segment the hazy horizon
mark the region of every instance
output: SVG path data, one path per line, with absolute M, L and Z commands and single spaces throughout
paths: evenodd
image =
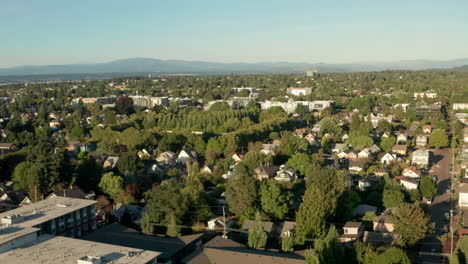
M 295 1 L 289 4 L 282 1 L 241 1 L 221 3 L 217 0 L 164 2 L 144 0 L 133 2 L 121 0 L 113 1 L 86 1 L 72 2 L 55 0 L 33 1 L 21 1 L 7 0 L 0 3 L 0 32 L 4 37 L 0 51 L 0 69 L 21 66 L 77 64 L 82 63 L 100 63 L 129 58 L 151 58 L 169 60 L 205 61 L 227 63 L 285 62 L 345 64 L 362 63 L 397 62 L 403 60 L 447 60 L 468 58 L 468 34 L 463 34 L 468 27 L 468 18 L 465 13 L 468 8 L 468 2 L 459 0 L 447 2 L 414 0 L 410 2 L 399 0 L 387 4 L 368 0 L 352 1 Z

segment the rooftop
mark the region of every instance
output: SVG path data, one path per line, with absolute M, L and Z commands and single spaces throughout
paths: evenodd
M 3 219 L 12 219 L 14 224 L 19 227 L 33 227 L 48 221 L 95 204 L 98 202 L 92 200 L 78 199 L 66 197 L 54 197 L 49 199 L 43 200 L 29 205 L 5 212 L 0 214 L 0 219 L 2 219 L 2 223 L 4 226 Z
M 21 248 L 14 249 L 0 255 L 0 263 L 19 264 L 27 263 L 46 264 L 76 264 L 78 259 L 91 256 L 101 258 L 105 264 L 109 262 L 115 264 L 143 264 L 148 263 L 156 258 L 159 254 L 158 252 L 142 250 L 129 247 L 116 246 L 107 244 L 99 243 L 64 237 L 57 237 L 50 235 L 42 235 L 39 239 L 32 243 L 26 245 Z
M 1 229 L 0 230 L 0 245 L 2 245 L 8 242 L 27 235 L 31 234 L 40 230 L 41 229 L 30 227 L 24 228 L 13 226 L 8 226 Z

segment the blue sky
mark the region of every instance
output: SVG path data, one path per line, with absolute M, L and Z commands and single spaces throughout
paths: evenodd
M 441 59 L 468 58 L 468 0 L 395 0 L 391 1 L 361 0 L 281 0 L 191 0 L 0 0 L 0 68 L 22 65 L 36 65 L 103 62 L 123 58 L 145 57 L 167 59 L 197 60 L 223 62 L 251 62 L 274 61 L 344 63 L 359 62 L 397 61 L 407 59 Z

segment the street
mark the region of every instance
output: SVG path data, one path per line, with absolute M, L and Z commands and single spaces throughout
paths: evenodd
M 450 212 L 451 206 L 451 195 L 449 191 L 451 187 L 451 173 L 450 175 L 452 160 L 452 149 L 442 149 L 440 150 L 432 150 L 432 155 L 431 160 L 433 165 L 428 175 L 437 176 L 437 193 L 430 206 L 431 221 L 435 223 L 435 229 L 434 233 L 430 235 L 420 242 L 422 246 L 420 252 L 421 256 L 420 263 L 443 263 L 443 257 L 439 256 L 442 250 L 442 243 L 436 238 L 446 233 L 442 227 L 450 225 L 444 214 Z M 433 253 L 437 254 L 437 256 L 429 255 Z M 454 209 L 456 205 L 452 205 Z

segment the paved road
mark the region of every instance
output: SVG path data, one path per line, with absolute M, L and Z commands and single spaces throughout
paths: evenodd
M 429 236 L 421 242 L 422 246 L 420 251 L 427 252 L 441 253 L 442 246 L 441 242 L 436 238 L 444 233 L 443 226 L 449 224 L 443 213 L 449 212 L 451 207 L 451 199 L 450 201 L 451 194 L 446 191 L 450 190 L 451 180 L 450 172 L 452 161 L 452 149 L 444 149 L 442 150 L 432 150 L 432 164 L 434 164 L 429 172 L 432 177 L 434 175 L 438 177 L 437 193 L 433 200 L 432 204 L 430 205 L 431 221 L 435 223 L 435 233 Z M 422 256 L 419 263 L 443 263 L 443 259 L 439 256 Z

